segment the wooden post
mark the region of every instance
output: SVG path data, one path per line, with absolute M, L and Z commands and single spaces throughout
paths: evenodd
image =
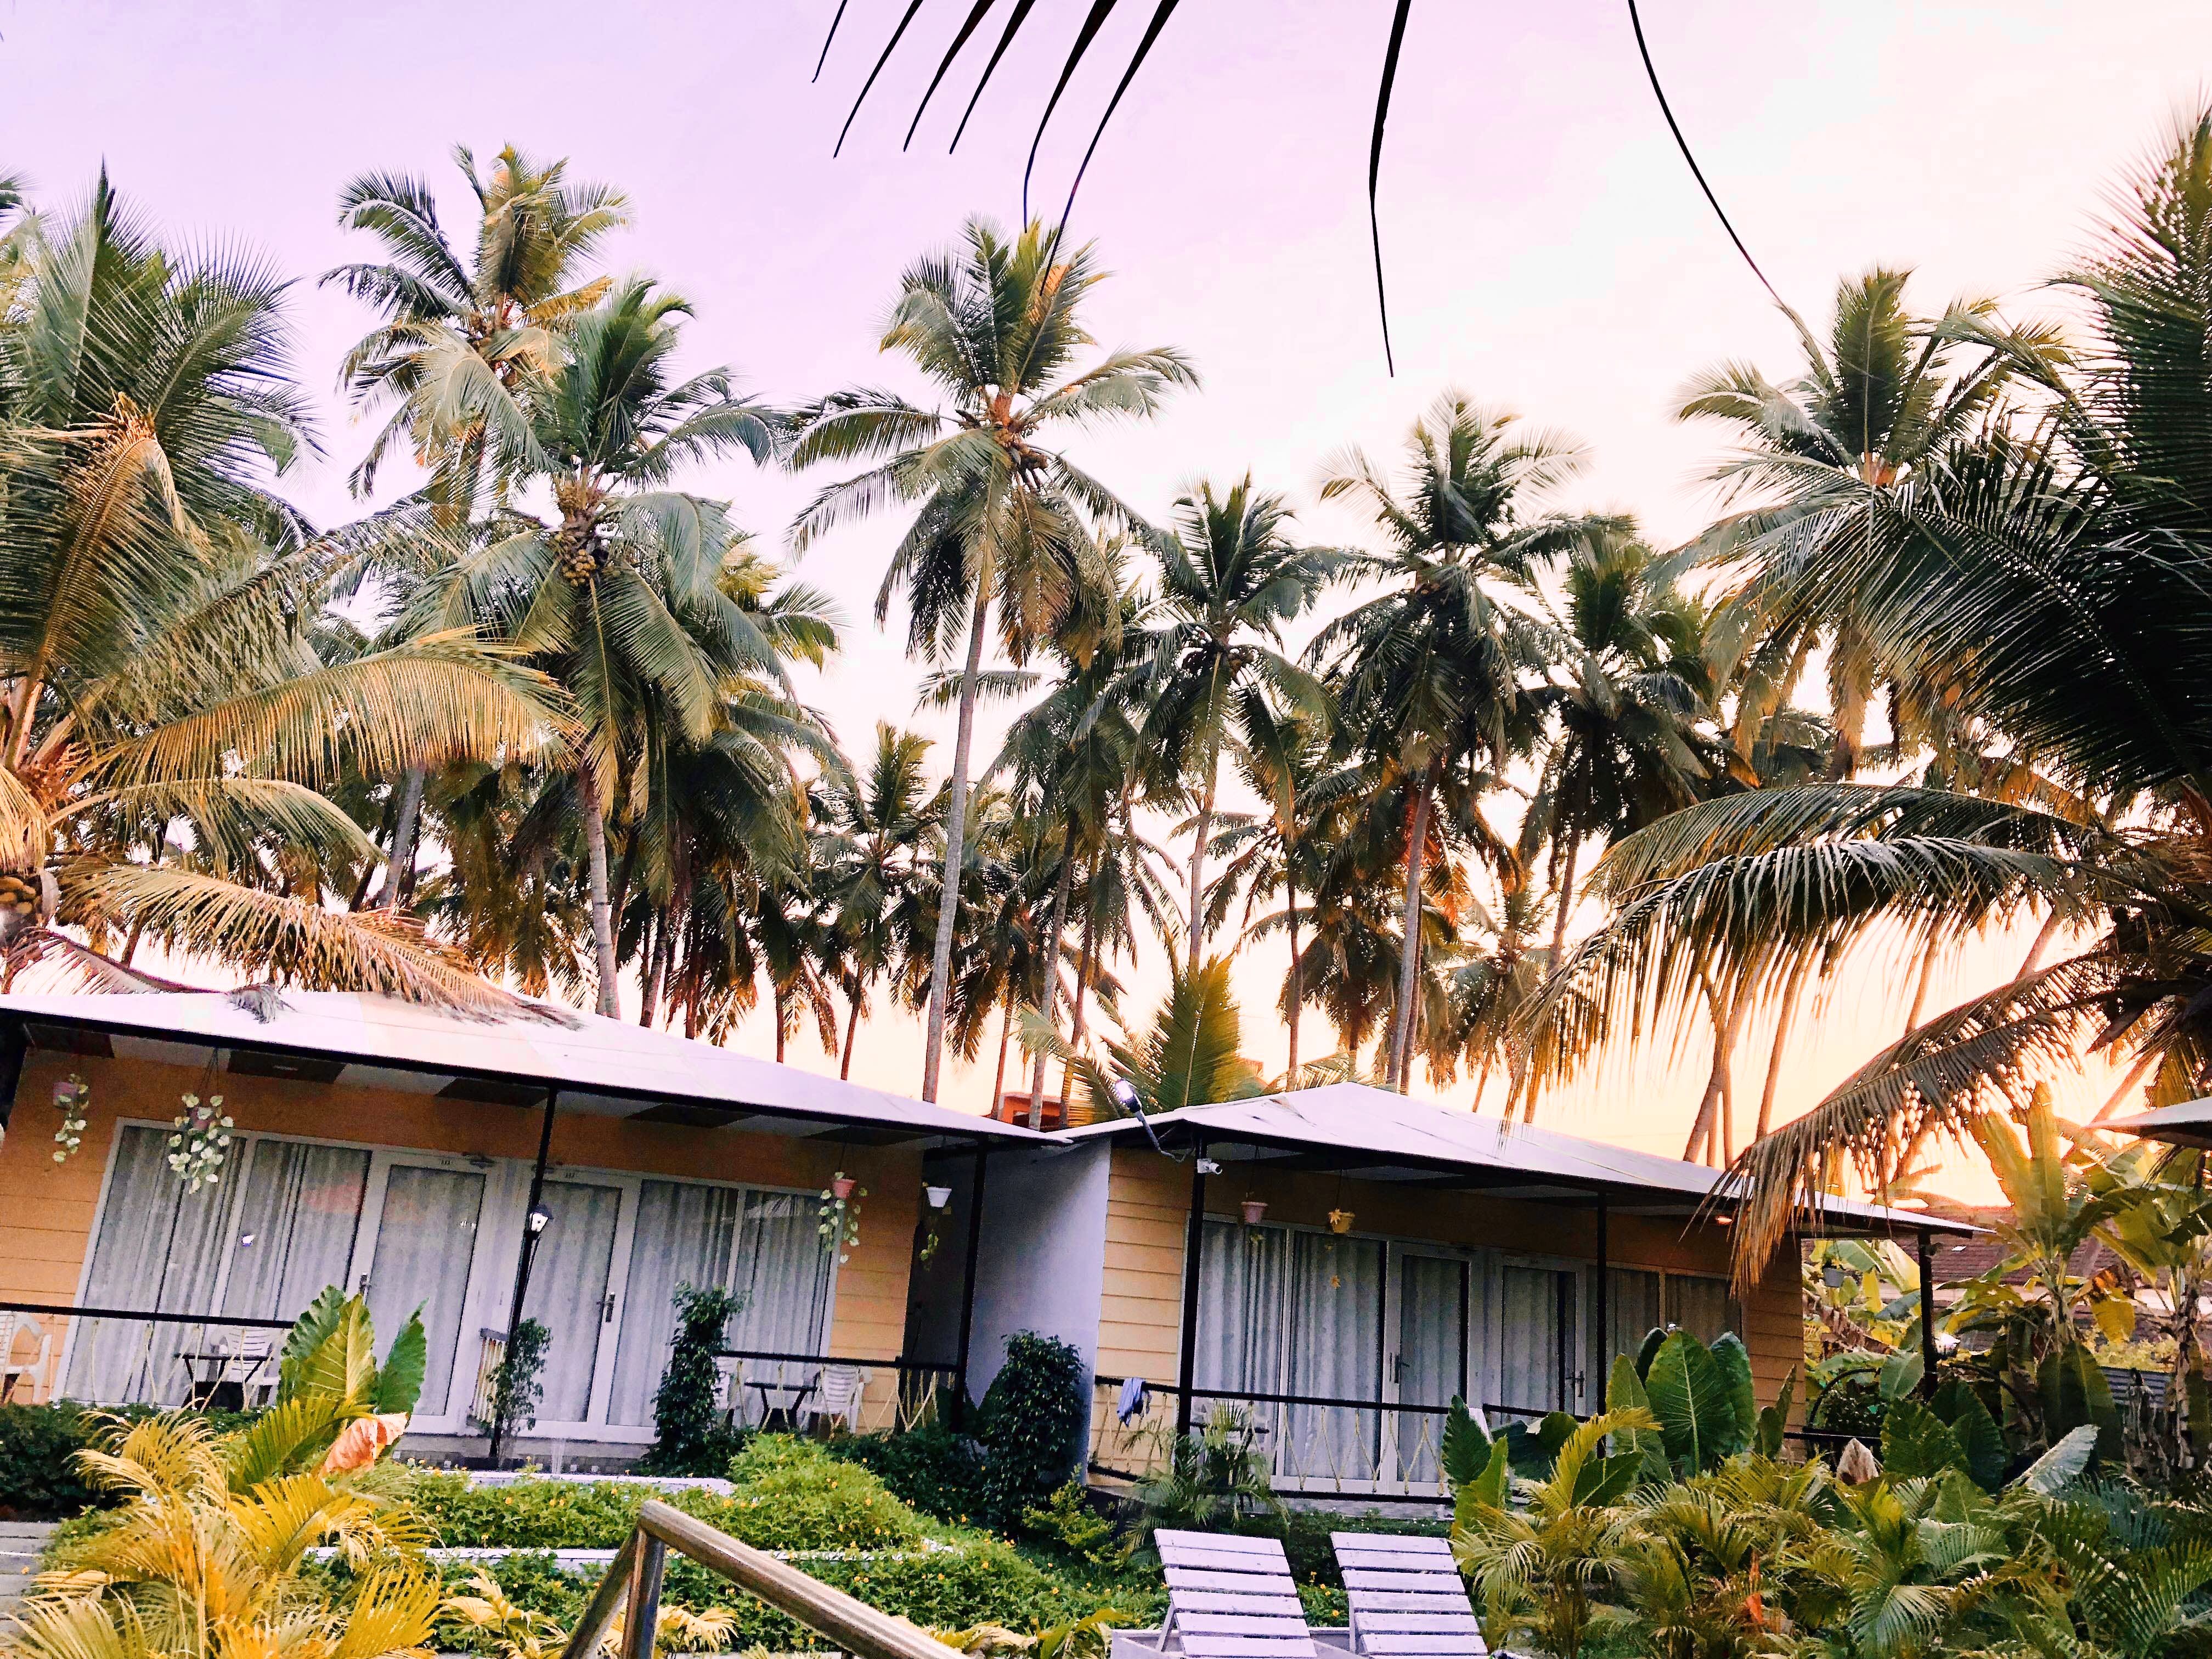
M 1206 1142 L 1201 1135 L 1195 1138 L 1189 1213 L 1188 1217 L 1182 1294 L 1177 1417 L 1177 1437 L 1188 1434 L 1192 1421 L 1200 1276 L 1205 1222 Z
M 1934 1318 L 1935 1295 L 1932 1236 L 1929 1229 L 1923 1228 L 1917 1231 L 1917 1255 L 1921 1283 L 1920 1325 L 1921 1345 L 1923 1364 L 1923 1395 L 1932 1395 L 1936 1386 L 1937 1358 Z
M 1586 1400 L 1594 1392 L 1596 1412 L 1604 1410 L 1613 1359 L 1609 1314 L 1609 1205 L 1602 1198 L 1597 1203 L 1595 1218 L 1595 1252 L 1591 1300 L 1594 1330 L 1591 1349 L 1594 1355 L 1595 1381 L 1593 1390 L 1586 1391 Z
M 988 1146 L 980 1141 L 976 1147 L 969 1203 L 969 1224 L 953 1396 L 951 1410 L 951 1425 L 957 1432 L 964 1426 L 969 1393 L 969 1352 L 973 1331 L 974 1310 L 980 1251 Z

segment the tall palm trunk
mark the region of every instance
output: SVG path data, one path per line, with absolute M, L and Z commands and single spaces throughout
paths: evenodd
M 842 1080 L 848 1080 L 854 1050 L 858 1026 L 863 1005 L 861 994 L 856 988 L 849 997 L 849 1009 L 839 1076 Z
M 1496 1050 L 1494 1045 L 1485 1051 L 1474 1095 L 1472 1110 L 1479 1114 L 1488 1079 L 1494 1066 Z
M 1064 848 L 1044 943 L 1037 1008 L 1048 1028 L 1052 1025 L 1059 992 L 1059 956 L 1073 864 L 1073 848 Z M 1041 1043 L 1035 1052 L 1029 1103 L 1029 1127 L 1042 1128 L 1044 1084 L 1048 1052 Z
M 1097 904 L 1098 866 L 1103 860 L 1103 853 L 1094 858 L 1085 884 L 1086 902 L 1073 991 L 1069 1040 L 1070 1058 L 1064 1065 L 1060 1095 L 1064 1103 L 1072 1100 L 1074 1055 L 1079 1052 L 1086 1028 L 1086 989 L 1095 969 Z
M 1812 958 L 1802 955 L 1792 969 L 1784 991 L 1771 1049 L 1757 1122 L 1756 1136 L 1762 1139 L 1771 1131 L 1773 1111 L 1785 1049 L 1798 1002 Z
M 1303 1000 L 1303 989 L 1295 877 L 1286 880 L 1286 916 L 1290 957 L 1290 1001 L 1287 1015 L 1288 1054 L 1287 1079 L 1293 1089 L 1297 1084 L 1299 1022 Z
M 1413 1003 L 1420 939 L 1421 884 L 1430 805 L 1430 768 L 1425 765 L 1415 781 L 1413 800 L 1409 804 L 1402 939 L 1397 999 L 1394 1016 L 1390 1084 L 1398 1092 L 1406 1093 L 1410 1062 L 1414 1012 Z
M 990 1110 L 994 1116 L 1005 1097 L 1004 1085 L 1011 1033 L 1011 1018 L 1014 1002 L 1014 987 L 1010 976 L 1002 1002 L 1001 1033 Z
M 1571 830 L 1566 832 L 1570 838 L 1565 851 L 1563 871 L 1558 896 L 1551 951 L 1551 962 L 1555 970 L 1564 959 L 1564 945 L 1572 907 L 1580 838 Z
M 617 962 L 611 922 L 605 827 L 596 775 L 587 763 L 578 767 L 575 775 L 583 805 L 587 851 L 590 906 L 598 977 L 597 1012 L 611 1018 L 620 1018 Z
M 425 768 L 410 768 L 404 778 L 383 896 L 383 907 L 402 910 L 410 908 L 414 893 L 421 811 L 426 781 Z
M 1203 872 L 1211 823 L 1217 801 L 1219 750 L 1219 734 L 1218 729 L 1209 746 L 1207 769 L 1196 827 L 1195 839 L 1188 868 L 1190 938 L 1188 956 L 1188 970 L 1194 974 L 1201 961 L 1205 936 L 1202 915 Z
M 642 927 L 640 955 L 646 966 L 641 982 L 641 1013 L 639 1022 L 641 1027 L 651 1028 L 657 1010 L 659 990 L 657 976 L 661 941 L 667 930 L 666 913 L 648 908 Z
M 1701 968 L 1698 975 L 1705 993 L 1714 1031 L 1713 1054 L 1708 1080 L 1683 1156 L 1685 1161 L 1707 1160 L 1717 1166 L 1722 1163 L 1723 1109 L 1731 1085 L 1729 1060 L 1748 1000 L 1748 986 L 1740 988 L 1725 1009 L 1710 975 Z
M 978 678 L 990 603 L 988 572 L 980 573 L 960 692 L 952 772 L 948 785 L 948 808 L 942 890 L 933 951 L 927 1024 L 921 1098 L 933 1103 L 938 1099 L 942 1055 L 948 1012 L 951 953 L 956 926 L 963 859 L 971 744 Z

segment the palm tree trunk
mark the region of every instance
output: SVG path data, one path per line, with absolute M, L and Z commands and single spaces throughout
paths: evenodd
M 997 1066 L 990 1111 L 995 1115 L 1004 1097 L 1004 1086 L 1011 1031 L 1011 1018 L 1014 1000 L 1014 988 L 1010 976 L 1002 1002 L 1001 1036 L 998 1049 Z
M 1684 1161 L 1699 1161 L 1701 1141 L 1704 1158 L 1717 1166 L 1721 1143 L 1721 1109 L 1729 1085 L 1729 1058 L 1747 999 L 1747 990 L 1741 988 L 1725 1012 L 1709 975 L 1700 968 L 1698 977 L 1706 999 L 1714 1031 L 1713 1058 L 1706 1087 L 1683 1155 Z
M 2140 1056 L 2112 1094 L 2091 1121 L 2093 1124 L 2102 1121 L 2118 1109 L 2126 1098 L 2141 1083 L 2143 1078 L 2161 1056 L 2161 1050 L 2152 1048 L 2147 1050 Z
M 2014 978 L 2024 978 L 2035 970 L 2045 949 L 2057 933 L 2062 920 L 2061 913 L 2055 908 L 2041 927 Z
M 597 1012 L 610 1018 L 620 1018 L 617 971 L 609 898 L 607 848 L 605 823 L 596 777 L 587 763 L 578 768 L 575 775 L 583 806 L 587 848 L 590 908 L 598 975 Z
M 1394 1015 L 1390 1082 L 1398 1092 L 1405 1092 L 1412 1046 L 1414 992 L 1419 953 L 1422 869 L 1429 811 L 1429 769 L 1425 765 L 1415 783 L 1413 800 L 1409 804 L 1402 940 L 1397 1000 Z
M 773 988 L 772 994 L 775 1030 L 775 1057 L 777 1063 L 784 1063 L 786 1052 L 786 989 L 779 983 Z
M 1073 863 L 1073 848 L 1064 849 L 1045 941 L 1037 1009 L 1048 1029 L 1052 1024 L 1059 992 L 1059 955 Z M 1042 1128 L 1044 1079 L 1048 1052 L 1040 1044 L 1034 1055 L 1029 1106 L 1029 1127 Z
M 426 781 L 425 769 L 410 767 L 404 777 L 382 899 L 382 908 L 404 910 L 411 905 L 415 884 L 421 809 Z
M 943 881 L 933 951 L 927 1024 L 921 1098 L 935 1103 L 940 1083 L 942 1054 L 948 1012 L 951 962 L 957 918 L 963 860 L 969 765 L 976 690 L 990 602 L 988 586 L 979 581 L 961 686 L 952 773 L 949 781 Z
M 1194 973 L 1201 960 L 1205 935 L 1202 917 L 1202 876 L 1207 842 L 1217 798 L 1219 752 L 1219 733 L 1218 729 L 1209 747 L 1207 772 L 1196 826 L 1195 839 L 1188 869 L 1190 939 L 1188 957 L 1188 970 Z
M 1905 1024 L 1905 1034 L 1908 1035 L 1918 1028 L 1928 997 L 1936 958 L 1935 943 L 1931 933 L 1924 951 L 1922 967 Z
M 1303 998 L 1303 989 L 1295 879 L 1286 881 L 1286 915 L 1290 954 L 1290 1002 L 1287 1012 L 1288 1047 L 1287 1081 L 1293 1089 L 1297 1084 L 1299 1024 Z
M 840 1073 L 840 1080 L 848 1080 L 862 1005 L 861 997 L 856 990 L 849 997 L 849 1009 Z
M 1086 989 L 1095 967 L 1097 868 L 1103 857 L 1103 852 L 1094 859 L 1086 884 L 1086 906 L 1079 956 L 1069 1037 L 1070 1058 L 1064 1063 L 1061 1093 L 1063 1102 L 1072 1100 L 1074 1054 L 1079 1052 L 1086 1028 Z
M 1773 1109 L 1787 1042 L 1811 957 L 1802 955 L 1793 967 L 1784 988 L 1771 1050 L 1757 1122 L 1756 1136 L 1762 1139 L 1771 1132 Z
M 1555 922 L 1551 950 L 1551 969 L 1556 972 L 1561 963 L 1569 919 L 1572 908 L 1580 838 L 1570 839 L 1565 852 L 1564 866 L 1559 890 L 1556 902 Z
M 641 957 L 646 966 L 641 985 L 641 1026 L 648 1029 L 653 1025 L 657 1010 L 660 988 L 658 977 L 661 942 L 669 927 L 665 912 L 648 909 L 643 926 L 643 934 L 641 943 Z

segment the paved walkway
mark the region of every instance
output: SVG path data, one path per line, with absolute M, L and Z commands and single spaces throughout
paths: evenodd
M 38 1557 L 55 1528 L 52 1522 L 0 1522 L 0 1621 L 10 1616 L 20 1597 L 28 1588 L 31 1576 L 36 1571 Z

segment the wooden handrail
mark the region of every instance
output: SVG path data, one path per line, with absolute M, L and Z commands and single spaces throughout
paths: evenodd
M 961 1655 L 915 1627 L 658 1500 L 647 1500 L 640 1508 L 635 1530 L 611 1565 L 563 1652 L 562 1659 L 592 1659 L 605 1632 L 626 1601 L 632 1615 L 625 1620 L 624 1659 L 650 1659 L 665 1548 L 698 1562 L 860 1659 L 961 1659 Z

